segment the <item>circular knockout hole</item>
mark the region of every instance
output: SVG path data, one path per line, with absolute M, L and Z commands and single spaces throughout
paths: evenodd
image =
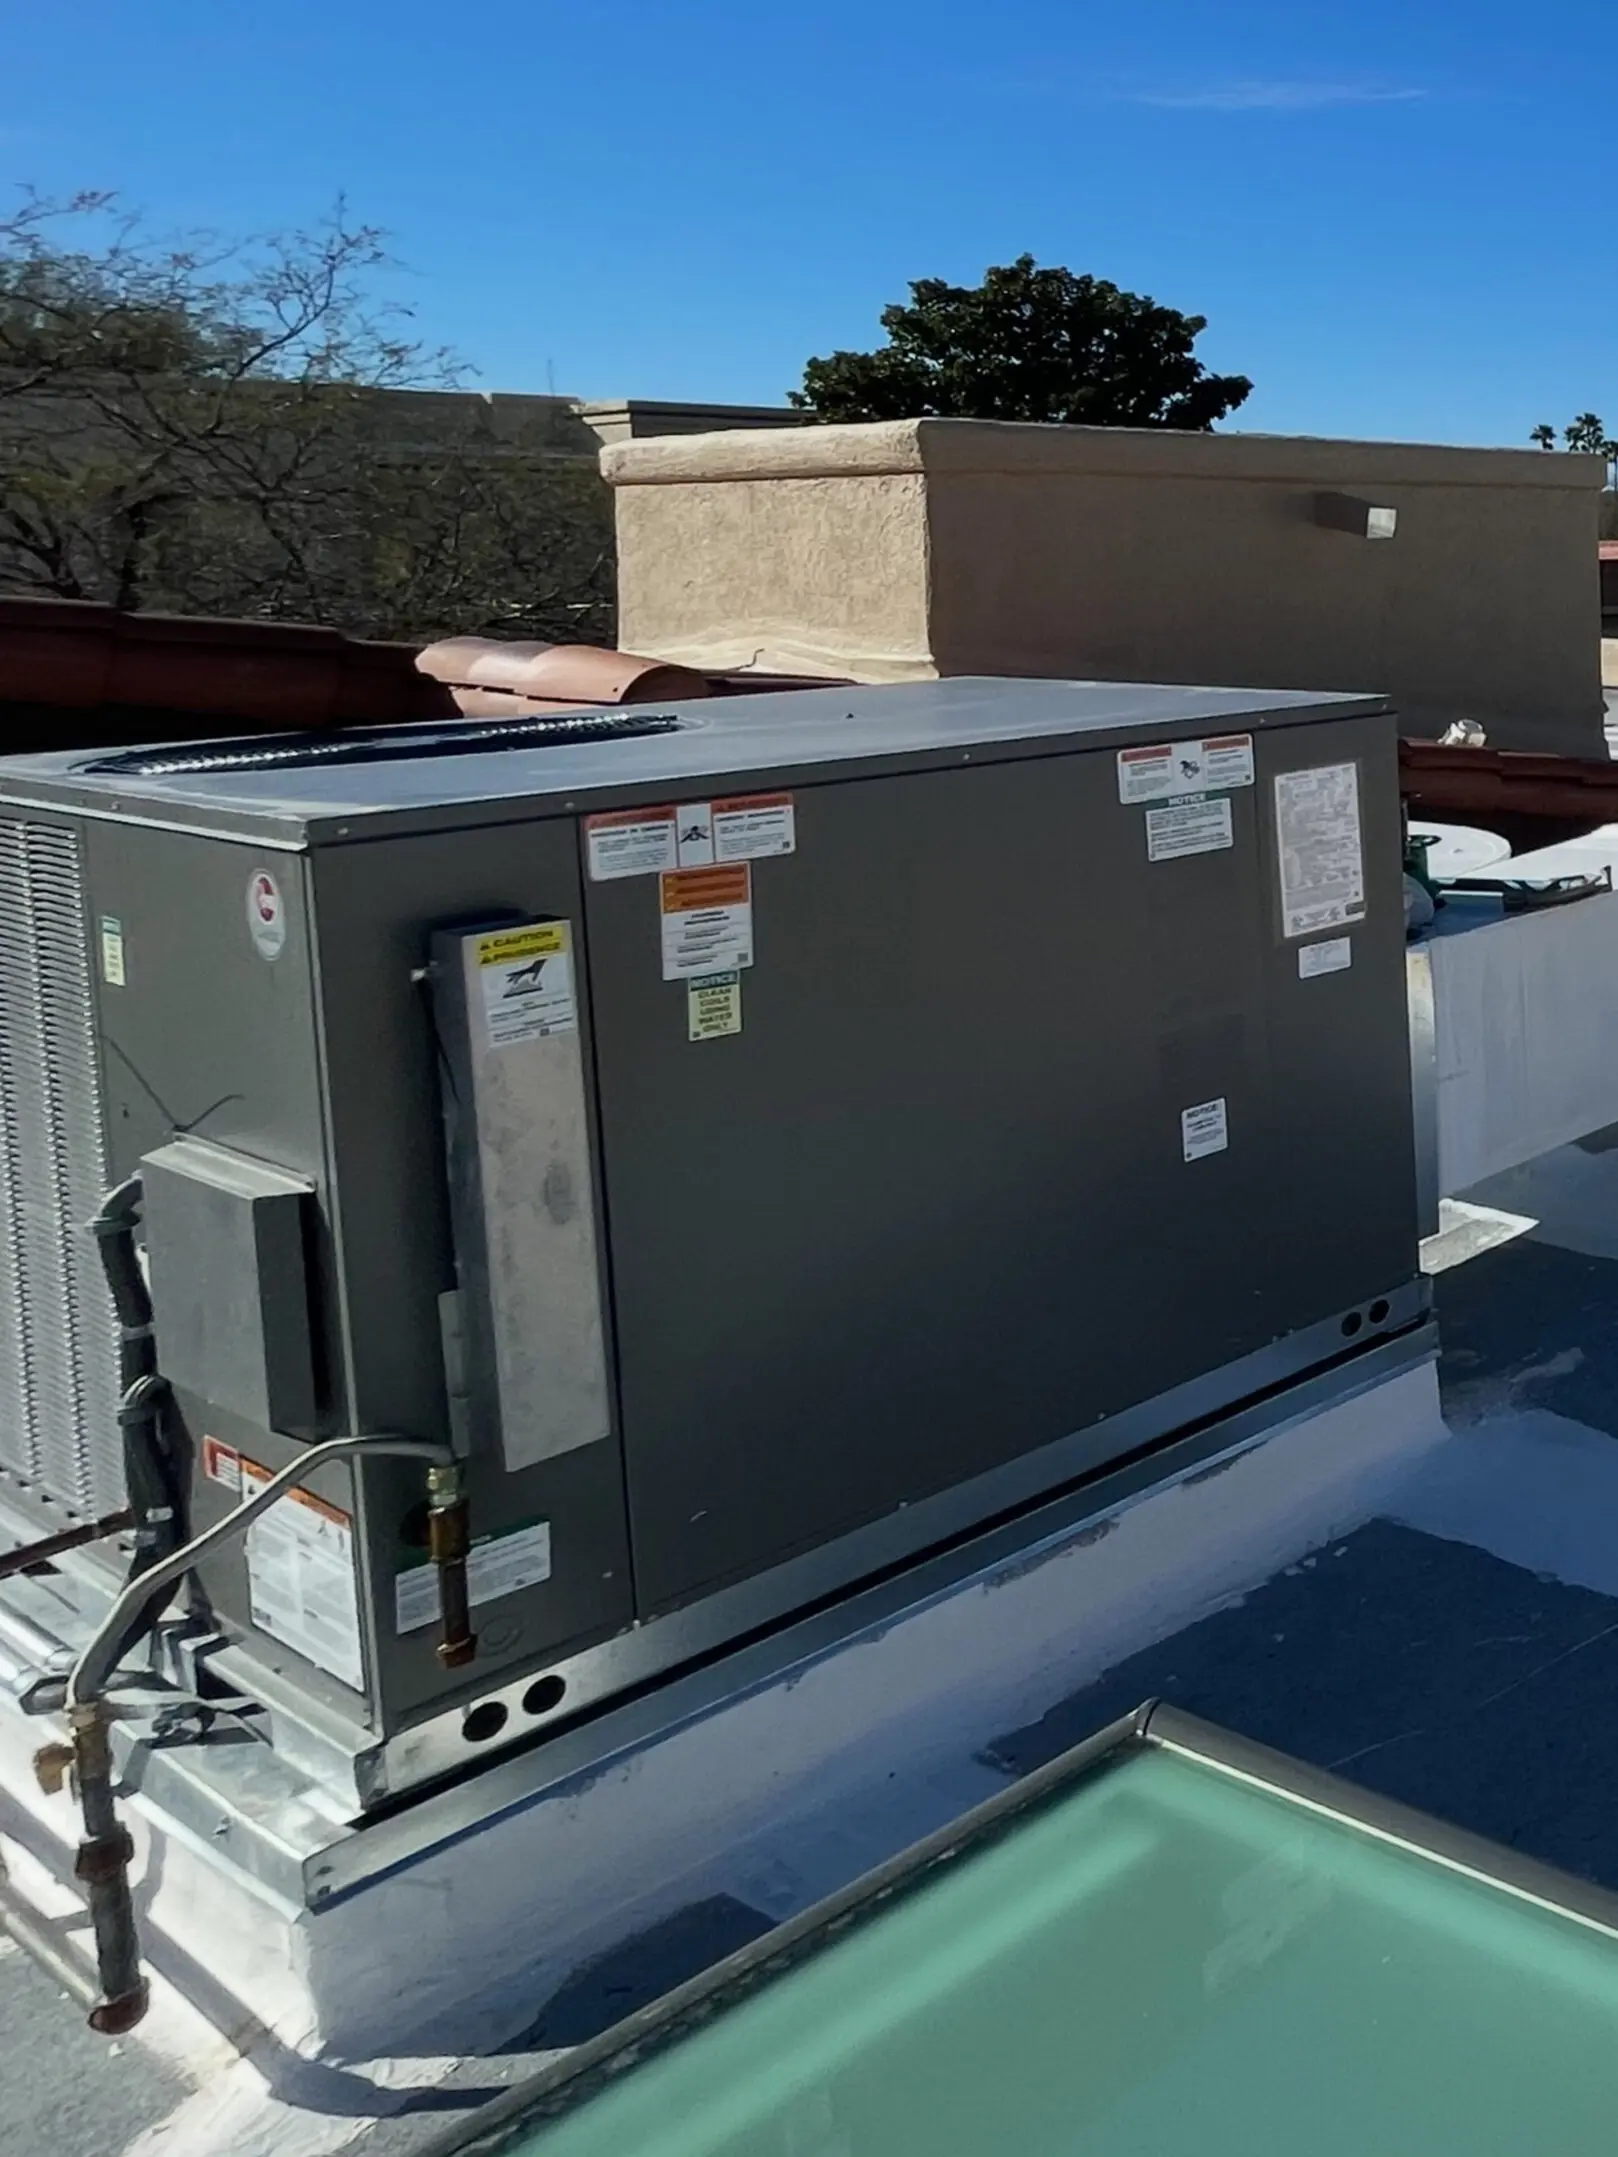
M 468 1711 L 463 1720 L 463 1738 L 470 1743 L 486 1742 L 500 1733 L 508 1719 L 508 1709 L 502 1702 L 490 1700 L 479 1704 Z
M 1348 1338 L 1352 1338 L 1361 1330 L 1363 1322 L 1361 1315 L 1356 1312 L 1351 1312 L 1344 1317 L 1341 1324 L 1341 1330 L 1343 1335 Z
M 1370 1305 L 1368 1314 L 1370 1321 L 1374 1324 L 1379 1325 L 1386 1321 L 1390 1314 L 1390 1303 L 1385 1299 L 1379 1299 Z
M 561 1704 L 566 1692 L 566 1682 L 558 1676 L 550 1675 L 538 1679 L 527 1688 L 522 1703 L 525 1713 L 536 1716 L 552 1712 Z

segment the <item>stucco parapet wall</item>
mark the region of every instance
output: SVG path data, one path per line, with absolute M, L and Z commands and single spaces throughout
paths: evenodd
M 625 442 L 602 451 L 602 474 L 615 487 L 734 482 L 976 473 L 1237 479 L 1320 486 L 1368 484 L 1515 487 L 1597 492 L 1605 481 L 1603 460 L 1582 454 L 1254 434 L 1190 434 L 1170 430 L 1105 428 L 926 418 L 911 421 L 780 429 L 747 429 Z

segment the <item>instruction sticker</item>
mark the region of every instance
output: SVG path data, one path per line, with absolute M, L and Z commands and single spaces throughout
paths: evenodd
M 712 806 L 715 860 L 729 862 L 786 856 L 795 852 L 795 809 L 792 794 L 784 793 L 716 801 Z
M 1232 804 L 1224 797 L 1173 801 L 1146 811 L 1147 852 L 1152 862 L 1232 848 L 1233 842 Z
M 1228 1149 L 1228 1122 L 1226 1101 L 1224 1096 L 1182 1111 L 1181 1119 L 1183 1157 L 1187 1163 Z
M 251 1525 L 244 1542 L 249 1589 L 249 1614 L 253 1624 L 355 1690 L 362 1691 L 364 1679 L 351 1516 L 300 1489 L 290 1489 Z M 242 1496 L 251 1497 L 269 1481 L 269 1472 L 243 1457 L 240 1462 Z
M 1283 934 L 1288 940 L 1362 919 L 1366 911 L 1357 764 L 1349 762 L 1276 775 L 1274 786 Z
M 493 933 L 477 938 L 477 953 L 488 1039 L 492 1046 L 503 1047 L 577 1030 L 577 1014 L 568 923 L 551 921 Z
M 1352 943 L 1350 938 L 1342 937 L 1300 946 L 1298 953 L 1298 971 L 1300 979 L 1308 979 L 1348 969 L 1352 964 Z
M 126 985 L 124 938 L 121 921 L 112 917 L 100 917 L 99 934 L 102 978 L 108 985 L 122 987 Z
M 1254 785 L 1253 741 L 1248 733 L 1179 743 L 1136 748 L 1120 751 L 1117 758 L 1119 798 L 1126 805 Z
M 473 1543 L 467 1558 L 468 1601 L 475 1608 L 550 1579 L 552 1567 L 550 1522 L 539 1522 Z M 438 1571 L 433 1564 L 410 1568 L 395 1577 L 396 1629 L 402 1635 L 438 1623 L 441 1611 Z
M 676 828 L 676 811 L 672 806 L 601 813 L 584 819 L 589 876 L 599 881 L 664 872 L 675 868 L 679 861 Z
M 739 973 L 731 971 L 711 976 L 692 979 L 688 982 L 688 1039 L 694 1042 L 736 1035 L 742 1031 L 741 982 Z
M 742 864 L 666 872 L 661 879 L 662 973 L 665 980 L 680 980 L 737 970 L 753 964 L 753 933 L 750 867 Z

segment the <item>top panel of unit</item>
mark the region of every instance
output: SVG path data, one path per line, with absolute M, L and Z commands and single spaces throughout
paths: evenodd
M 381 836 L 379 823 L 419 829 L 639 803 L 732 781 L 738 791 L 773 782 L 805 784 L 890 769 L 927 768 L 1289 725 L 1386 710 L 1382 698 L 1342 694 L 1020 679 L 963 678 L 944 681 L 778 692 L 663 707 L 634 707 L 569 722 L 539 741 L 504 731 L 493 747 L 474 748 L 482 721 L 185 744 L 164 755 L 79 749 L 0 761 L 0 800 L 70 808 L 142 822 L 269 836 L 294 845 L 361 836 L 350 820 L 366 819 L 365 836 Z

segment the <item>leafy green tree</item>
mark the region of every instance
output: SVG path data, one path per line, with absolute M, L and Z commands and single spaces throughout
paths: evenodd
M 1607 436 L 1602 420 L 1597 414 L 1586 412 L 1576 417 L 1574 421 L 1563 430 L 1565 444 L 1570 451 L 1598 455 L 1610 463 L 1618 456 L 1618 442 Z
M 1192 348 L 1207 323 L 1103 281 L 1062 268 L 1041 268 L 1026 254 L 1007 266 L 990 268 L 979 287 L 954 286 L 933 278 L 911 283 L 911 302 L 887 307 L 880 318 L 889 341 L 871 353 L 840 351 L 808 361 L 801 390 L 791 392 L 791 402 L 827 422 L 939 416 L 1205 431 L 1246 401 L 1253 384 L 1244 376 L 1210 374 Z
M 1562 444 L 1567 450 L 1602 457 L 1608 465 L 1607 487 L 1600 504 L 1600 530 L 1603 538 L 1618 538 L 1618 441 L 1608 435 L 1600 415 L 1586 411 L 1561 430 Z M 1557 432 L 1548 424 L 1542 423 L 1531 431 L 1529 439 L 1544 450 L 1551 451 L 1557 448 Z
M 1601 417 L 1591 411 L 1579 415 L 1561 430 L 1562 443 L 1567 451 L 1600 456 L 1614 469 L 1609 475 L 1609 484 L 1618 485 L 1618 440 L 1609 437 Z M 1554 450 L 1558 444 L 1556 430 L 1548 424 L 1542 423 L 1531 431 L 1529 439 L 1543 450 Z
M 561 453 L 541 428 L 498 424 L 486 399 L 411 397 L 408 392 L 456 387 L 455 362 L 412 336 L 409 317 L 377 296 L 386 258 L 380 233 L 349 221 L 341 203 L 322 226 L 257 242 L 155 241 L 107 195 L 85 194 L 57 203 L 30 197 L 0 223 L 0 588 L 146 609 L 320 621 L 363 634 L 417 638 L 482 630 L 560 639 L 611 636 L 612 539 L 609 501 L 593 467 Z

